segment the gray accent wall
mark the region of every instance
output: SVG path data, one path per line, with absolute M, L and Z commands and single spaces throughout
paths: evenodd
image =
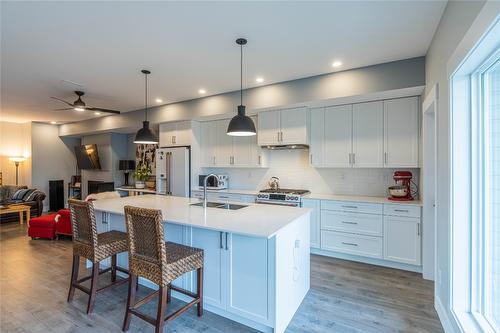
M 484 5 L 485 1 L 449 1 L 429 49 L 426 59 L 426 89 L 425 94 L 427 95 L 434 85 L 438 83 L 438 97 L 437 122 L 438 126 L 437 141 L 438 146 L 437 159 L 438 168 L 437 173 L 437 199 L 438 203 L 437 212 L 437 264 L 436 281 L 437 301 L 441 302 L 449 318 L 453 318 L 449 308 L 449 287 L 451 282 L 450 277 L 449 256 L 450 258 L 449 247 L 450 243 L 449 234 L 450 227 L 449 212 L 450 193 L 448 183 L 450 174 L 449 143 L 449 90 L 447 70 L 447 63 L 453 53 Z M 459 331 L 456 326 L 454 330 Z
M 81 144 L 80 138 L 63 137 L 58 137 L 58 126 L 35 122 L 31 124 L 32 162 L 31 172 L 32 186 L 44 192 L 47 196 L 44 202 L 44 210 L 47 211 L 49 207 L 49 180 L 64 180 L 65 186 L 64 201 L 67 205 L 67 183 L 71 181 L 71 176 L 76 174 L 76 160 L 74 152 L 74 147 Z
M 425 85 L 425 57 L 414 58 L 311 77 L 244 90 L 244 103 L 247 107 L 248 112 L 266 108 L 298 105 L 305 103 L 343 97 L 361 95 L 391 90 L 421 86 Z M 236 107 L 240 104 L 238 91 L 217 95 L 150 108 L 148 115 L 149 120 L 154 124 L 172 121 L 194 119 L 218 115 L 236 113 Z M 61 125 L 59 135 L 64 136 L 78 136 L 93 133 L 118 131 L 132 133 L 141 126 L 144 119 L 144 110 L 138 110 L 114 116 L 109 116 L 73 123 Z

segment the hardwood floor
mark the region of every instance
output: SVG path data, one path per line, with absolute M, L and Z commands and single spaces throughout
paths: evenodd
M 15 223 L 0 225 L 0 332 L 121 332 L 127 293 L 127 284 L 113 288 L 97 296 L 93 314 L 88 317 L 85 313 L 87 295 L 76 291 L 73 303 L 66 303 L 72 256 L 71 240 L 66 239 L 57 241 L 43 240 L 32 240 L 26 236 L 26 227 Z M 433 287 L 431 282 L 423 280 L 419 274 L 318 256 L 312 256 L 311 269 L 311 289 L 287 329 L 286 333 L 356 332 L 443 332 L 433 305 Z M 167 325 L 164 332 L 200 333 L 219 333 L 223 332 L 240 333 L 256 331 L 206 311 L 202 318 L 197 317 L 194 308 Z M 153 327 L 134 317 L 129 332 L 154 332 Z M 146 305 L 144 311 L 154 316 L 157 302 L 153 301 Z M 138 292 L 140 296 L 147 294 L 146 288 L 141 287 Z M 180 305 L 179 301 L 173 300 L 173 308 Z M 104 282 L 108 281 L 109 275 L 103 275 Z M 86 271 L 82 265 L 81 272 Z

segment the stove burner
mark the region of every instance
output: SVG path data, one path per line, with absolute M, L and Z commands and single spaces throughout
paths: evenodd
M 258 192 L 263 193 L 270 193 L 283 194 L 300 195 L 304 195 L 309 193 L 311 192 L 307 190 L 287 189 L 281 188 L 276 190 L 274 189 L 265 189 Z

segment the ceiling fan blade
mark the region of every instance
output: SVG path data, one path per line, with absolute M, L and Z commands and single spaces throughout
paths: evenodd
M 62 111 L 69 110 L 73 110 L 73 108 L 60 108 L 58 109 L 54 109 L 54 111 Z
M 73 104 L 59 98 L 55 97 L 49 97 L 51 98 L 62 102 L 72 107 L 73 107 Z
M 94 111 L 98 111 L 103 112 L 115 114 L 119 114 L 122 112 L 115 110 L 107 109 L 95 107 L 86 107 L 86 110 Z

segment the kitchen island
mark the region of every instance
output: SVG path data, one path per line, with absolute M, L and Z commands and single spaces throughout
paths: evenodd
M 204 249 L 204 303 L 205 309 L 263 332 L 283 333 L 310 288 L 310 209 L 260 204 L 252 204 L 237 210 L 218 208 L 206 208 L 191 205 L 200 201 L 198 199 L 155 195 L 137 196 L 94 201 L 98 231 L 116 230 L 125 231 L 124 206 L 128 205 L 145 208 L 160 209 L 163 215 L 166 240 Z M 196 275 L 189 273 L 176 280 L 173 284 L 188 290 L 194 291 L 196 286 Z M 128 267 L 127 254 L 119 254 L 118 265 Z M 146 279 L 140 279 L 140 283 L 151 288 L 157 287 Z M 172 292 L 173 296 L 186 301 L 183 295 Z

